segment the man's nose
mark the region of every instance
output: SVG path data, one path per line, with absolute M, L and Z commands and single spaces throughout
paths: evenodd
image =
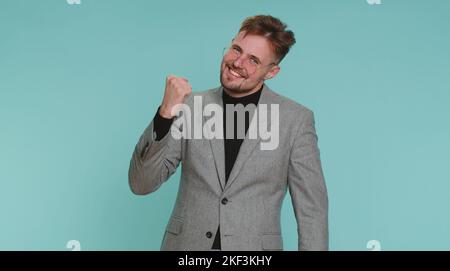
M 240 56 L 236 58 L 233 62 L 233 66 L 237 67 L 238 68 L 242 68 L 243 66 L 243 56 Z

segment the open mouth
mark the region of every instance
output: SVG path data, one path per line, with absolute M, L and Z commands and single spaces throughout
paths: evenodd
M 228 73 L 233 77 L 236 78 L 244 78 L 246 77 L 237 71 L 233 69 L 229 66 L 227 66 Z

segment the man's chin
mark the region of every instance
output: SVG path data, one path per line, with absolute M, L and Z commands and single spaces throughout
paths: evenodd
M 235 93 L 244 93 L 245 91 L 245 89 L 242 89 L 241 86 L 242 82 L 231 82 L 223 80 L 221 80 L 221 85 L 228 90 Z
M 230 92 L 235 93 L 239 93 L 239 94 L 247 92 L 246 91 L 246 90 L 239 87 L 239 86 L 228 84 L 222 84 L 222 88 L 223 87 L 229 91 Z

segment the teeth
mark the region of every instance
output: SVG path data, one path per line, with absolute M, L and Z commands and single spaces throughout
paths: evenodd
M 240 74 L 229 68 L 229 70 L 232 75 L 236 77 L 242 77 Z

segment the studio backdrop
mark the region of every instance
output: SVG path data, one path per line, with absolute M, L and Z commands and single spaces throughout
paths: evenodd
M 282 19 L 295 34 L 297 42 L 281 64 L 281 72 L 266 85 L 314 111 L 323 168 L 329 196 L 330 250 L 450 250 L 450 105 L 450 0 L 384 0 L 201 1 L 91 0 L 0 0 L 0 250 L 158 250 L 174 203 L 179 183 L 180 169 L 155 193 L 145 196 L 133 195 L 128 184 L 128 168 L 134 147 L 143 131 L 150 122 L 162 100 L 166 75 L 186 76 L 196 92 L 220 86 L 219 73 L 223 50 L 236 34 L 243 19 L 256 14 L 268 14 Z M 288 195 L 282 208 L 282 231 L 285 250 L 297 250 L 297 225 Z

